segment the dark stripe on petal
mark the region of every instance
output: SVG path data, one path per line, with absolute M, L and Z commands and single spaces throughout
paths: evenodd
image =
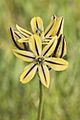
M 56 17 L 54 14 L 52 17 L 52 19 L 53 21 Z
M 26 44 L 27 43 L 23 43 L 25 51 L 26 50 L 28 50 L 28 48 Z M 19 37 L 19 33 L 18 35 L 16 32 L 14 32 L 19 39 L 22 37 L 20 35 Z
M 35 63 L 28 71 L 24 77 L 25 80 L 26 77 L 36 65 Z
M 62 49 L 61 53 L 60 58 L 63 56 L 64 50 L 64 37 L 63 40 Z
M 48 52 L 54 43 L 54 41 L 53 41 L 49 48 L 45 51 L 44 55 Z
M 36 25 L 37 29 L 39 29 L 38 24 L 36 19 Z
M 46 82 L 46 76 L 42 63 L 41 66 L 44 77 L 44 78 Z
M 60 32 L 61 26 L 62 26 L 63 18 L 62 18 L 59 28 L 56 34 L 58 36 Z
M 23 43 L 25 50 L 29 50 L 28 45 L 25 44 L 27 43 Z
M 54 21 L 51 26 L 48 30 L 44 35 L 45 37 L 47 35 L 52 28 L 54 23 Z
M 53 56 L 55 56 L 59 46 L 60 42 L 61 42 L 62 34 L 61 34 L 59 38 L 55 49 L 52 55 Z
M 60 63 L 49 61 L 50 60 L 45 60 L 45 61 L 50 63 L 52 64 L 61 65 L 65 65 Z
M 17 54 L 22 56 L 30 58 L 35 59 L 35 57 L 33 57 L 26 55 L 16 52 Z
M 36 33 L 38 33 L 40 37 L 41 33 L 41 30 L 38 25 L 37 18 L 36 21 L 36 28 L 37 26 Z
M 17 44 L 13 34 L 12 28 L 10 28 L 10 31 L 12 39 L 16 47 L 21 50 L 25 50 L 22 48 Z
M 22 37 L 18 35 L 20 34 L 18 34 L 14 31 L 15 35 L 20 39 Z
M 38 55 L 39 55 L 39 52 L 37 46 L 36 40 L 34 39 L 35 48 Z
M 32 35 L 28 33 L 28 32 L 21 29 L 22 32 L 30 36 Z
M 20 32 L 20 34 L 27 38 L 29 38 L 27 36 Z
M 29 38 L 27 36 L 20 32 L 21 35 L 27 38 Z M 19 38 L 21 38 L 16 32 L 15 33 Z

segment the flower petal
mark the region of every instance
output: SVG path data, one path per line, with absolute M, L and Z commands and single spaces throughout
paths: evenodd
M 21 50 L 15 50 L 14 48 L 13 52 L 15 56 L 24 61 L 28 62 L 32 62 L 35 58 L 35 57 L 32 52 Z
M 43 22 L 41 18 L 39 17 L 33 17 L 31 21 L 31 26 L 33 33 L 37 33 L 38 35 L 42 35 L 41 34 L 44 30 L 43 26 Z
M 52 56 L 55 57 L 53 56 L 59 57 L 60 57 L 60 58 L 65 56 L 66 54 L 66 50 L 67 52 L 66 47 L 66 42 L 65 37 L 61 34 L 58 39 L 57 42 L 57 44 Z
M 44 32 L 44 36 L 46 37 L 50 37 L 52 34 L 52 32 L 54 28 L 54 24 L 56 21 L 56 16 L 52 16 L 51 22 L 50 23 Z
M 60 58 L 65 56 L 67 52 L 67 48 L 66 44 L 65 35 L 63 38 L 62 51 L 60 57 Z
M 54 28 L 52 32 L 52 36 L 56 35 L 59 36 L 61 34 L 63 34 L 63 29 L 64 21 L 63 17 L 58 17 L 56 20 L 55 25 L 54 23 Z
M 61 58 L 49 57 L 51 58 L 45 58 L 45 64 L 49 66 L 51 68 L 56 71 L 61 71 L 65 70 L 68 66 L 68 62 L 65 60 Z
M 32 63 L 28 65 L 23 72 L 20 77 L 20 81 L 24 84 L 30 81 L 31 80 L 32 80 L 36 73 L 37 69 L 37 65 L 33 63 Z
M 25 37 L 21 34 L 19 33 L 21 32 L 15 31 L 14 32 L 16 39 L 17 37 L 17 42 L 19 45 L 19 46 L 23 47 L 24 45 L 24 50 L 28 50 L 28 44 L 25 44 L 27 43 L 22 40 L 26 39 L 24 40 L 27 41 L 30 39 Z
M 17 40 L 19 41 L 17 42 L 21 43 L 25 43 L 29 42 L 29 38 L 21 38 Z
M 49 37 L 47 38 L 48 37 L 44 38 L 42 44 L 46 44 L 45 45 L 49 43 L 52 39 L 54 37 Z
M 22 34 L 21 35 L 19 31 L 14 31 L 15 36 L 19 39 L 21 38 L 25 38 L 24 37 Z
M 46 65 L 42 65 L 42 64 L 38 66 L 38 70 L 41 82 L 42 82 L 42 84 L 48 88 L 50 83 L 50 76 L 48 68 Z
M 63 17 L 60 17 L 58 18 L 54 16 L 53 19 L 45 31 L 45 34 L 43 34 L 47 37 L 53 36 L 57 35 L 57 36 L 61 34 L 63 34 L 63 27 L 64 21 Z
M 25 37 L 18 31 L 14 31 L 14 33 L 18 40 L 16 40 L 20 43 L 26 42 L 30 39 Z
M 34 34 L 29 40 L 29 45 L 32 52 L 36 55 L 41 55 L 42 47 L 41 39 L 40 39 L 38 35 Z
M 54 51 L 57 43 L 57 36 L 56 36 L 51 39 L 53 40 L 49 40 L 51 41 L 44 47 L 43 52 L 42 51 L 43 56 L 47 57 L 51 55 Z
M 19 44 L 16 40 L 15 34 L 13 29 L 11 27 L 10 30 L 11 36 L 15 46 L 19 49 L 22 50 L 26 49 L 25 48 L 23 44 Z
M 31 36 L 33 34 L 28 31 L 20 27 L 21 26 L 16 25 L 17 30 L 25 37 L 27 37 L 27 38 Z

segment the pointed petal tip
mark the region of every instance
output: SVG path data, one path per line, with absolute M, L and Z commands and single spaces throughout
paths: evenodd
M 20 75 L 20 81 L 22 84 L 26 84 L 27 82 L 23 80 L 22 79 Z
M 16 23 L 16 28 L 19 29 L 21 27 L 17 24 Z
M 49 85 L 44 86 L 47 88 L 49 88 Z
M 9 29 L 11 31 L 9 32 L 14 32 L 14 29 L 11 25 Z
M 14 32 L 12 27 L 10 27 L 10 30 L 9 28 L 11 35 L 12 36 L 13 36 L 13 32 Z
M 21 29 L 20 28 L 20 27 L 17 23 L 16 26 L 17 30 Z
M 16 26 L 17 27 L 19 27 L 17 23 Z
M 56 15 L 54 13 L 51 17 L 51 21 L 55 19 L 56 17 Z
M 68 68 L 69 64 L 68 60 L 67 62 L 66 60 L 66 65 L 67 67 L 65 68 Z
M 41 83 L 44 87 L 49 88 L 49 84 L 44 84 L 41 82 Z M 40 80 L 41 81 L 41 80 Z
M 12 27 L 10 27 L 10 31 L 12 31 Z
M 20 80 L 20 81 L 22 84 L 26 84 L 27 83 L 24 79 L 23 81 L 23 77 L 21 73 Z
M 19 29 L 21 27 L 17 24 L 16 23 L 16 28 Z
M 49 88 L 49 84 L 46 84 L 45 87 L 48 88 Z
M 69 65 L 69 62 L 65 60 L 63 61 L 65 61 L 65 65 L 63 71 L 67 69 Z

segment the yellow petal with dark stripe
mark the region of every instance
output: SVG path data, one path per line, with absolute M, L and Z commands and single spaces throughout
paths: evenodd
M 24 44 L 22 44 L 18 43 L 17 39 L 18 37 L 18 39 L 22 37 L 18 36 L 20 35 L 16 36 L 15 32 L 11 27 L 10 30 L 11 36 L 15 46 L 16 47 L 21 50 L 24 50 L 25 48 Z
M 54 24 L 56 21 L 56 16 L 52 16 L 50 24 L 48 26 L 44 32 L 44 36 L 46 37 L 50 37 L 52 34 L 54 28 Z
M 63 37 L 60 44 L 56 54 L 56 57 L 60 57 L 61 58 L 65 56 L 67 51 L 66 48 L 67 50 L 66 45 L 66 41 L 64 37 Z
M 41 55 L 42 49 L 42 43 L 40 37 L 38 35 L 34 34 L 29 40 L 29 45 L 32 52 L 36 55 Z
M 68 62 L 65 60 L 61 58 L 49 57 L 51 58 L 45 58 L 45 64 L 49 66 L 51 68 L 56 71 L 62 71 L 66 69 L 67 69 L 68 65 Z
M 62 53 L 60 57 L 64 57 L 67 53 L 67 49 L 66 40 L 64 36 L 63 41 L 64 47 L 62 44 Z M 64 49 L 63 50 L 63 48 L 64 48 Z
M 56 35 L 59 36 L 61 34 L 63 34 L 63 29 L 64 21 L 63 17 L 58 17 L 56 20 L 55 25 L 54 23 L 54 28 L 52 32 L 52 36 Z
M 46 65 L 42 65 L 42 64 L 38 66 L 38 70 L 41 82 L 45 87 L 49 88 L 50 80 L 50 76 L 48 68 Z
M 27 39 L 25 40 L 29 39 L 25 37 L 18 31 L 14 31 L 14 34 L 17 40 L 16 41 L 16 42 L 19 46 L 25 50 L 28 50 L 28 47 L 26 43 L 21 40 Z
M 24 29 L 17 25 L 16 26 L 17 30 L 25 37 L 27 37 L 27 38 L 31 36 L 32 34 L 28 31 Z
M 32 52 L 21 50 L 15 50 L 14 48 L 13 52 L 15 56 L 24 61 L 28 62 L 32 62 L 35 58 L 35 57 Z
M 36 73 L 37 69 L 37 65 L 33 63 L 32 63 L 28 65 L 23 72 L 20 77 L 20 81 L 24 84 L 30 82 L 28 81 L 32 80 Z
M 41 18 L 39 17 L 33 17 L 31 21 L 31 26 L 33 33 L 37 33 L 38 35 L 42 35 L 41 34 L 44 30 L 43 26 L 43 22 Z
M 14 31 L 14 33 L 17 38 L 17 39 L 24 38 L 24 36 L 18 31 Z
M 47 57 L 51 55 L 54 51 L 57 43 L 57 36 L 56 36 L 51 39 L 53 40 L 49 40 L 51 41 L 44 47 L 43 52 L 42 51 L 43 56 Z
M 45 31 L 45 36 L 48 37 L 57 35 L 58 36 L 61 34 L 63 34 L 63 27 L 64 21 L 63 17 L 58 17 L 60 18 L 55 17 L 54 16 L 53 21 L 52 20 L 48 27 Z
M 53 56 L 60 57 L 61 58 L 65 56 L 66 54 L 66 44 L 65 37 L 61 34 L 58 39 L 57 42 L 56 48 L 55 49 L 52 55 Z
M 29 42 L 29 38 L 20 38 L 22 39 L 18 39 L 19 44 L 20 43 L 24 43 Z

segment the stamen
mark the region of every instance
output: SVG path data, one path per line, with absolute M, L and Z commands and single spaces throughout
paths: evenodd
M 38 64 L 42 64 L 44 59 L 42 57 L 38 57 L 37 59 L 36 57 L 36 61 Z

